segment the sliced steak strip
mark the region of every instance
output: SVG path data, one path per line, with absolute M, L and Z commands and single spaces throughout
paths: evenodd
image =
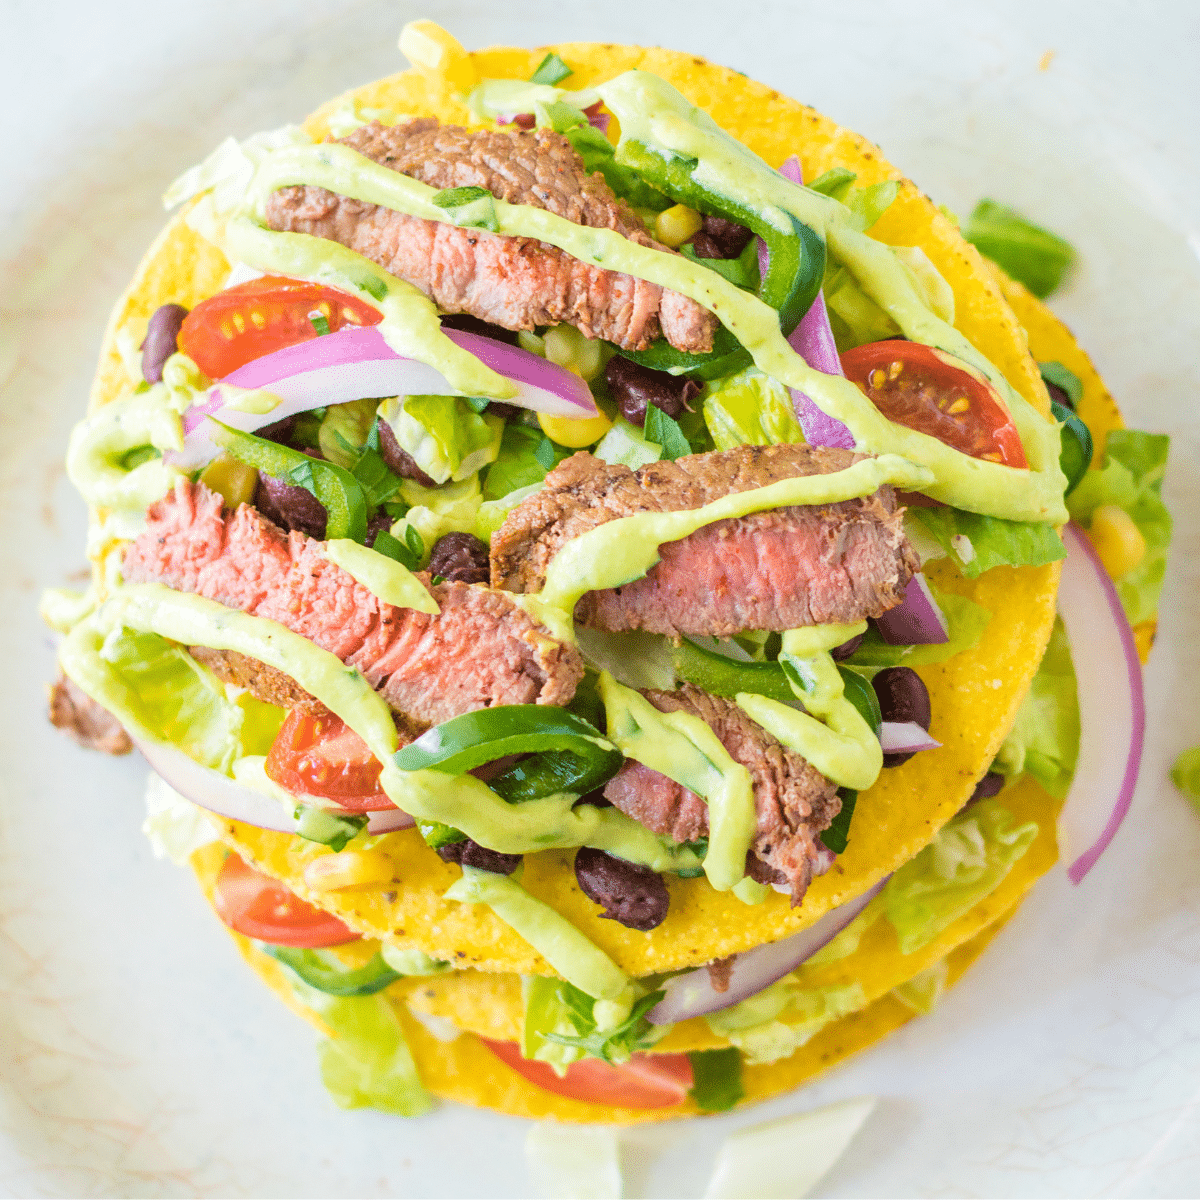
M 747 863 L 748 874 L 762 882 L 778 882 L 790 889 L 793 906 L 801 902 L 821 855 L 817 838 L 841 809 L 836 787 L 804 759 L 755 723 L 732 701 L 713 696 L 687 683 L 675 692 L 645 690 L 641 693 L 661 712 L 684 711 L 700 717 L 711 727 L 732 758 L 749 770 L 753 781 L 758 827 Z M 603 791 L 612 804 L 654 832 L 682 843 L 708 835 L 708 807 L 701 797 L 646 766 L 629 759 Z
M 134 747 L 130 737 L 114 716 L 80 689 L 70 678 L 60 672 L 58 679 L 48 690 L 48 718 L 51 724 L 66 733 L 83 748 L 118 756 L 130 753 Z
M 712 314 L 692 300 L 630 276 L 591 266 L 537 239 L 508 237 L 409 216 L 313 187 L 282 188 L 269 198 L 265 215 L 272 229 L 304 233 L 340 242 L 420 289 L 446 313 L 465 313 L 512 331 L 568 322 L 590 338 L 603 338 L 628 349 L 646 349 L 661 332 L 674 347 L 691 352 L 709 352 L 718 322 Z M 666 249 L 649 239 L 637 214 L 616 198 L 600 175 L 587 175 L 581 159 L 563 136 L 550 131 L 473 133 L 426 118 L 387 128 L 374 122 L 341 140 L 368 158 L 439 189 L 478 185 L 507 201 L 543 208 L 577 224 L 612 229 L 640 244 Z
M 325 557 L 322 544 L 297 532 L 285 534 L 251 507 L 243 505 L 234 513 L 222 512 L 221 499 L 206 488 L 181 479 L 172 495 L 150 508 L 146 530 L 126 553 L 123 575 L 128 582 L 158 582 L 282 624 L 357 668 L 409 725 L 421 728 L 490 705 L 533 703 L 562 705 L 569 701 L 582 674 L 582 662 L 575 648 L 565 645 L 513 604 L 512 597 L 477 585 L 449 582 L 433 586 L 421 576 L 442 610 L 436 617 L 384 603 Z M 304 702 L 295 684 L 279 685 L 276 673 L 251 660 L 223 655 L 222 670 L 239 675 L 243 686 L 259 685 L 273 701 Z
M 870 496 L 826 506 L 796 506 L 713 523 L 688 537 L 659 546 L 661 561 L 642 579 L 615 589 L 587 594 L 575 608 L 576 621 L 608 632 L 641 629 L 669 635 L 726 636 L 747 629 L 781 630 L 878 616 L 898 603 L 919 563 L 903 532 L 902 515 L 891 488 L 886 485 Z M 607 522 L 639 513 L 690 510 L 725 496 L 794 477 L 836 472 L 865 457 L 848 451 L 802 445 L 749 446 L 655 463 L 637 470 L 604 463 L 581 451 L 547 474 L 545 488 L 515 508 L 491 541 L 492 585 L 523 593 L 541 589 L 552 556 L 569 540 Z

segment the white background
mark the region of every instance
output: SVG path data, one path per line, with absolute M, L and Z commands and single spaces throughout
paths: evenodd
M 44 725 L 42 684 L 53 674 L 53 645 L 33 612 L 40 588 L 73 578 L 83 565 L 84 512 L 59 466 L 69 426 L 79 417 L 108 309 L 164 218 L 155 199 L 169 180 L 223 138 L 296 120 L 332 94 L 402 67 L 395 40 L 404 20 L 431 15 L 469 46 L 585 39 L 669 44 L 744 70 L 866 133 L 934 198 L 965 214 L 983 194 L 1005 200 L 1071 239 L 1082 263 L 1055 306 L 1082 338 L 1133 424 L 1175 437 L 1166 493 L 1178 523 L 1158 645 L 1148 673 L 1149 737 L 1139 796 L 1112 850 L 1079 890 L 1052 875 L 941 1010 L 803 1092 L 735 1117 L 635 1131 L 624 1138 L 628 1195 L 681 1196 L 700 1193 L 724 1130 L 868 1091 L 882 1097 L 874 1117 L 823 1186 L 826 1195 L 1190 1195 L 1200 1190 L 1200 819 L 1165 781 L 1173 755 L 1200 740 L 1198 689 L 1200 389 L 1200 7 L 1190 3 L 713 3 L 708 0 L 409 4 L 294 0 L 68 3 L 5 0 L 0 7 L 0 107 L 6 124 L 0 176 L 0 511 L 4 520 L 0 844 L 0 1193 L 49 1195 L 522 1195 L 524 1123 L 449 1107 L 416 1123 L 335 1109 L 318 1084 L 312 1034 L 248 975 L 186 874 L 152 858 L 140 831 L 142 765 L 80 752 Z

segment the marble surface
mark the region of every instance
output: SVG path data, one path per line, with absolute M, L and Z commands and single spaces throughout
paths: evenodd
M 1200 1185 L 1200 819 L 1165 780 L 1173 755 L 1200 740 L 1195 674 L 1200 667 L 1200 488 L 1197 483 L 1200 311 L 1200 11 L 1192 4 L 1093 3 L 1082 21 L 1075 5 L 1045 1 L 723 5 L 682 1 L 494 4 L 223 0 L 174 7 L 137 0 L 50 5 L 8 0 L 0 49 L 0 99 L 8 124 L 0 169 L 0 489 L 9 545 L 0 574 L 4 679 L 0 805 L 0 1194 L 52 1196 L 335 1195 L 522 1196 L 524 1123 L 448 1106 L 416 1123 L 334 1108 L 319 1085 L 311 1034 L 247 973 L 186 874 L 153 858 L 140 831 L 143 764 L 79 752 L 44 724 L 42 687 L 53 671 L 53 642 L 35 618 L 38 590 L 80 577 L 85 512 L 60 467 L 67 430 L 80 415 L 107 311 L 163 219 L 156 198 L 167 182 L 221 139 L 294 120 L 335 92 L 402 67 L 395 39 L 404 20 L 431 15 L 469 46 L 588 39 L 664 43 L 699 52 L 772 83 L 869 135 L 937 200 L 965 214 L 981 195 L 1003 199 L 1071 238 L 1081 265 L 1054 305 L 1087 345 L 1133 424 L 1175 437 L 1165 494 L 1178 522 L 1158 645 L 1147 674 L 1150 735 L 1132 815 L 1109 853 L 1080 889 L 1054 873 L 940 1010 L 802 1092 L 743 1114 L 628 1133 L 623 1140 L 628 1196 L 699 1195 L 725 1130 L 866 1092 L 881 1098 L 874 1116 L 819 1192 L 831 1196 L 1186 1196 Z

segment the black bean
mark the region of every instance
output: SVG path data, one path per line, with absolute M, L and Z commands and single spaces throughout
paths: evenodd
M 522 862 L 522 855 L 501 853 L 488 849 L 468 838 L 463 841 L 438 847 L 436 853 L 445 861 L 497 874 L 511 875 Z
M 177 351 L 177 340 L 180 328 L 189 310 L 181 305 L 171 303 L 160 306 L 150 318 L 145 339 L 142 346 L 142 371 L 144 379 L 151 384 L 161 382 L 163 367 L 167 359 Z
M 1051 400 L 1056 402 L 1062 405 L 1071 411 L 1075 411 L 1075 406 L 1068 393 L 1059 385 L 1050 381 L 1043 379 Z
M 368 547 L 373 548 L 376 536 L 380 532 L 389 530 L 393 521 L 387 512 L 381 509 L 368 521 L 367 532 L 364 544 Z
M 255 494 L 254 505 L 263 515 L 287 531 L 299 531 L 317 539 L 324 539 L 327 523 L 327 511 L 311 492 L 300 486 L 295 486 L 260 472 Z
M 379 453 L 390 470 L 403 478 L 410 479 L 424 487 L 436 487 L 435 481 L 424 473 L 408 453 L 400 447 L 392 428 L 381 418 L 377 423 L 379 439 Z
M 994 771 L 988 771 L 977 784 L 968 802 L 970 804 L 995 796 L 1002 790 L 1007 779 L 1002 773 Z
M 880 705 L 882 720 L 886 722 L 914 722 L 928 732 L 931 721 L 931 708 L 928 690 L 916 672 L 906 667 L 892 667 L 878 672 L 872 681 Z M 912 758 L 912 752 L 885 754 L 883 758 L 883 767 L 896 767 Z
M 437 540 L 433 548 L 428 568 L 431 576 L 440 576 L 447 580 L 469 583 L 487 583 L 490 578 L 489 547 L 483 541 L 466 532 L 452 532 Z
M 739 257 L 753 235 L 750 229 L 736 222 L 721 217 L 707 216 L 703 218 L 701 231 L 693 238 L 691 244 L 698 258 L 733 259 Z
M 655 928 L 665 919 L 669 905 L 669 895 L 663 878 L 649 868 L 631 863 L 596 849 L 585 847 L 576 852 L 575 873 L 581 890 L 596 903 L 604 907 L 603 917 L 615 920 L 626 927 L 645 932 Z
M 652 404 L 669 416 L 676 419 L 686 410 L 690 411 L 689 400 L 700 393 L 701 388 L 695 381 L 663 372 L 655 371 L 617 355 L 610 359 L 605 369 L 605 380 L 624 417 L 633 425 L 643 428 L 648 405 Z
M 269 425 L 261 427 L 255 431 L 255 436 L 274 443 L 290 446 L 292 433 L 297 422 L 297 415 L 293 414 Z
M 844 661 L 853 655 L 862 643 L 865 634 L 860 634 L 836 647 L 831 651 L 831 655 L 835 661 Z

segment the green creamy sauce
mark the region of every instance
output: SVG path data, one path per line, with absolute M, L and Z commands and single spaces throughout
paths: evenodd
M 465 866 L 461 877 L 444 893 L 445 897 L 464 903 L 483 903 L 534 947 L 563 978 L 597 1000 L 614 1000 L 623 994 L 631 981 L 609 957 L 552 908 L 528 894 L 514 878 Z
M 616 682 L 608 672 L 601 672 L 598 689 L 605 706 L 609 739 L 627 756 L 661 773 L 704 799 L 708 807 L 709 847 L 702 866 L 713 889 L 724 891 L 736 888 L 745 875 L 745 860 L 757 827 L 752 781 L 748 769 L 734 761 L 709 726 L 697 716 L 684 712 L 662 713 L 637 692 Z
M 896 455 L 884 454 L 877 458 L 863 460 L 837 472 L 781 480 L 766 486 L 728 495 L 698 509 L 673 512 L 643 513 L 606 522 L 565 543 L 549 563 L 541 599 L 571 613 L 578 600 L 589 591 L 617 587 L 643 576 L 659 561 L 658 545 L 688 536 L 716 521 L 789 506 L 830 504 L 868 495 L 887 482 L 908 489 L 923 488 L 933 476 L 924 468 Z
M 437 602 L 421 582 L 402 564 L 350 539 L 334 539 L 325 543 L 324 550 L 327 559 L 348 573 L 360 584 L 385 603 L 434 615 L 441 612 Z

